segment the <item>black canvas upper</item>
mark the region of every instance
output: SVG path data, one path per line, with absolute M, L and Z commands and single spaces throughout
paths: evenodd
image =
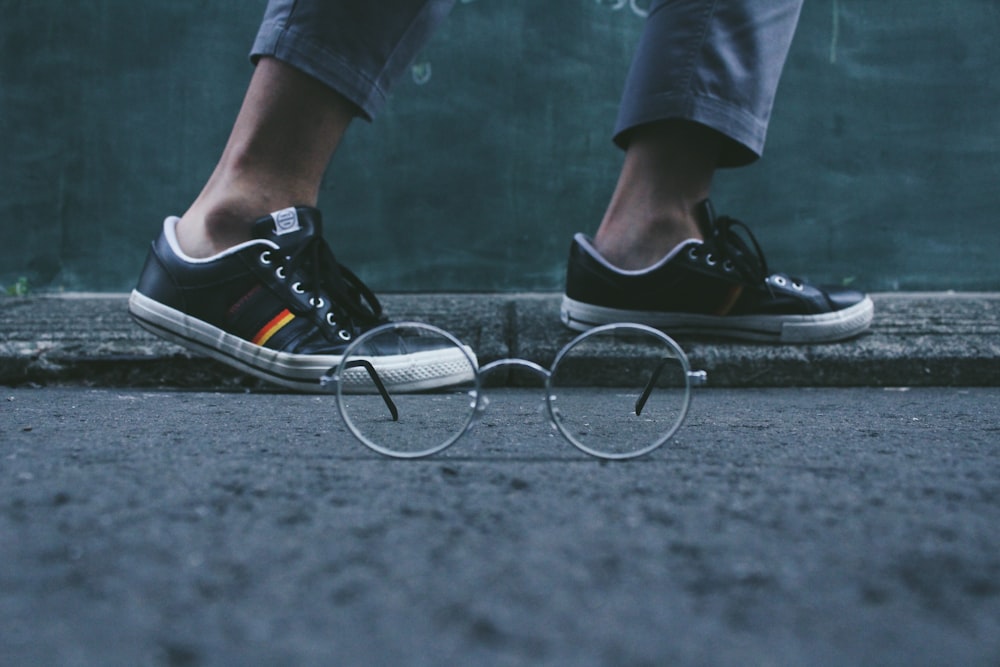
M 261 241 L 249 243 L 207 261 L 189 261 L 177 255 L 163 234 L 153 243 L 136 289 L 145 296 L 247 340 L 254 340 L 277 317 L 289 320 L 263 344 L 270 348 L 300 354 L 337 354 L 361 332 L 386 321 L 377 298 L 350 270 L 339 264 L 322 237 L 322 223 L 319 211 L 309 207 L 297 207 L 298 224 L 294 231 L 279 235 L 274 216 L 263 217 L 254 223 L 254 237 Z
M 645 271 L 620 271 L 609 265 L 578 239 L 572 242 L 567 271 L 566 296 L 580 302 L 616 309 L 712 315 L 808 315 L 826 313 L 850 307 L 865 299 L 865 294 L 855 290 L 813 286 L 799 279 L 780 273 L 771 273 L 759 245 L 744 224 L 732 218 L 715 216 L 710 203 L 706 200 L 699 207 L 700 222 L 705 233 L 704 243 L 693 241 L 678 248 L 669 260 L 661 262 Z

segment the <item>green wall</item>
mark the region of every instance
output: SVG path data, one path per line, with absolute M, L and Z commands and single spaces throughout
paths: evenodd
M 622 159 L 609 140 L 625 71 L 643 23 L 637 12 L 647 0 L 461 0 L 375 124 L 356 123 L 326 176 L 321 202 L 336 255 L 380 291 L 559 290 L 571 233 L 595 231 Z M 1000 4 L 992 0 L 807 0 L 777 101 L 765 158 L 753 167 L 720 173 L 714 198 L 718 209 L 751 223 L 773 267 L 825 282 L 851 283 L 869 290 L 1000 290 L 1000 225 L 995 222 L 1000 155 Z M 149 242 L 167 214 L 180 213 L 199 191 L 224 143 L 251 71 L 246 56 L 265 2 L 240 0 L 0 1 L 0 285 L 26 275 L 34 289 L 123 291 L 131 288 Z

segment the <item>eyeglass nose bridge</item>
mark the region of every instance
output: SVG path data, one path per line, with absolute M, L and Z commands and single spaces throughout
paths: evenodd
M 547 380 L 551 374 L 550 371 L 539 364 L 525 359 L 513 358 L 506 358 L 496 360 L 487 364 L 479 369 L 480 376 L 483 377 L 503 367 L 512 367 L 526 369 L 540 376 L 543 380 Z
M 539 377 L 543 385 L 547 385 L 552 372 L 539 364 L 525 359 L 513 358 L 505 358 L 493 361 L 479 368 L 478 375 L 481 385 L 484 379 L 492 373 L 505 368 L 513 368 L 527 371 Z M 475 407 L 476 419 L 481 418 L 490 401 L 486 390 L 481 387 L 476 398 Z M 471 429 L 472 424 L 468 425 Z
M 479 369 L 479 378 L 481 380 L 490 374 L 502 368 L 517 368 L 528 371 L 540 377 L 543 382 L 548 382 L 552 372 L 540 364 L 524 359 L 497 359 L 496 361 L 492 361 Z

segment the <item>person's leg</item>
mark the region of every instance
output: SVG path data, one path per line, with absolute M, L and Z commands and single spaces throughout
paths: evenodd
M 321 216 L 315 205 L 325 168 L 354 115 L 372 118 L 384 104 L 389 89 L 455 0 L 271 0 L 252 52 L 257 67 L 227 145 L 209 181 L 182 218 L 167 217 L 160 237 L 154 242 L 129 303 L 130 314 L 142 326 L 160 336 L 245 371 L 290 388 L 318 392 L 320 378 L 339 363 L 346 346 L 360 334 L 387 321 L 376 297 L 354 274 L 336 260 L 323 237 Z M 407 368 L 429 380 L 423 386 L 453 382 L 449 353 L 401 340 L 395 350 L 382 340 L 382 354 L 407 358 Z
M 183 215 L 176 229 L 179 245 L 190 257 L 207 257 L 250 238 L 252 222 L 262 214 L 296 205 L 315 206 L 324 171 L 354 115 L 372 118 L 383 106 L 390 88 L 453 5 L 455 0 L 393 0 L 377 3 L 355 0 L 296 2 L 292 0 L 270 0 L 251 54 L 257 66 L 224 152 L 201 194 Z
M 745 165 L 761 154 L 777 85 L 799 15 L 802 0 L 728 0 L 658 0 L 653 3 L 626 85 L 614 141 L 627 151 L 618 183 L 594 240 L 578 234 L 572 243 L 561 317 L 569 327 L 580 330 L 611 322 L 630 321 L 656 326 L 674 334 L 697 333 L 776 342 L 826 342 L 854 336 L 871 325 L 872 301 L 858 291 L 815 287 L 788 275 L 771 272 L 760 248 L 745 225 L 730 218 L 716 218 L 707 197 L 717 167 Z
M 695 216 L 696 206 L 708 197 L 713 177 L 717 167 L 723 141 L 722 135 L 700 124 L 669 120 L 640 126 L 634 130 L 618 181 L 605 215 L 594 239 L 594 245 L 605 258 L 617 267 L 628 270 L 642 269 L 656 263 L 678 244 L 688 239 L 701 239 L 703 235 Z
M 628 76 L 614 139 L 627 152 L 617 187 L 594 240 L 597 248 L 608 260 L 626 270 L 648 267 L 685 239 L 702 237 L 695 214 L 696 205 L 708 197 L 715 168 L 750 163 L 761 153 L 775 93 L 800 12 L 802 0 L 776 0 L 770 2 L 654 1 Z
M 310 76 L 274 58 L 268 57 L 259 61 L 224 152 L 207 184 L 176 226 L 177 241 L 188 257 L 208 257 L 251 238 L 252 222 L 265 213 L 297 205 L 316 206 L 322 175 L 356 111 L 356 106 L 334 90 Z

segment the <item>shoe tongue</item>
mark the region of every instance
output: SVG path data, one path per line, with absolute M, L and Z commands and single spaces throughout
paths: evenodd
M 254 224 L 254 238 L 265 239 L 276 243 L 281 247 L 295 247 L 321 234 L 322 226 L 320 213 L 317 209 L 309 207 L 290 207 L 272 213 L 257 220 Z

